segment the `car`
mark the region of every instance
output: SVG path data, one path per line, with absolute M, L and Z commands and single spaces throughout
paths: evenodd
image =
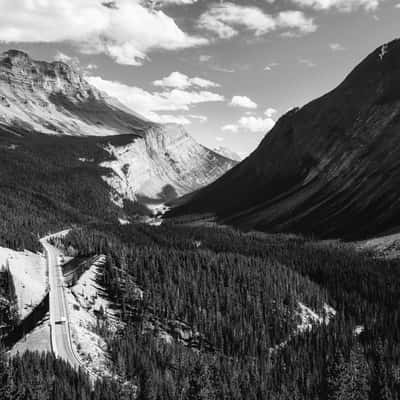
M 64 317 L 60 318 L 60 319 L 55 321 L 55 324 L 63 324 L 67 322 L 66 318 Z

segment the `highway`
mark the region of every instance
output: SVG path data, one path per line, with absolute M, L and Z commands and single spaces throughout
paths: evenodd
M 59 265 L 58 258 L 60 254 L 59 250 L 48 242 L 46 238 L 41 239 L 41 243 L 45 250 L 48 266 L 49 290 L 50 323 L 51 327 L 51 341 L 53 353 L 66 361 L 72 366 L 77 369 L 82 365 L 73 348 L 70 333 L 69 319 L 66 299 L 64 291 L 64 281 L 61 266 Z

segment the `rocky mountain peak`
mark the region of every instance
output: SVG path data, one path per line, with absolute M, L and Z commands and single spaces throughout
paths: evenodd
M 57 61 L 52 62 L 38 61 L 31 59 L 29 55 L 22 51 L 18 50 L 8 50 L 0 55 L 0 80 L 5 81 L 6 83 L 25 87 L 31 90 L 43 90 L 49 94 L 62 94 L 69 97 L 73 100 L 77 101 L 89 98 L 89 97 L 98 95 L 98 92 L 89 85 L 85 80 L 79 70 L 63 62 Z

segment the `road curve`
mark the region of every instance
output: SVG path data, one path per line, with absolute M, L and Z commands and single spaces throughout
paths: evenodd
M 50 321 L 51 329 L 51 341 L 53 352 L 56 356 L 62 358 L 72 366 L 77 369 L 82 365 L 73 349 L 70 331 L 70 323 L 69 319 L 66 299 L 64 291 L 64 280 L 61 267 L 58 262 L 58 258 L 61 253 L 57 248 L 51 245 L 48 241 L 49 236 L 40 241 L 45 250 L 48 266 L 49 294 Z

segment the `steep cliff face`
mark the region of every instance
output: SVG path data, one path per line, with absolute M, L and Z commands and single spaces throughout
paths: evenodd
M 121 196 L 133 200 L 140 200 L 150 203 L 155 200 L 168 200 L 195 190 L 213 181 L 227 170 L 235 165 L 235 162 L 219 155 L 200 145 L 189 136 L 182 126 L 174 125 L 166 125 L 164 126 L 150 128 L 143 139 L 139 138 L 122 146 L 117 146 L 110 144 L 105 148 L 113 156 L 114 160 L 104 162 L 100 165 L 110 169 L 110 174 L 104 177 L 109 184 L 116 190 L 115 201 L 121 201 Z
M 30 129 L 49 134 L 84 135 L 94 135 L 101 136 L 132 133 L 142 135 L 145 129 L 153 124 L 124 107 L 115 100 L 108 97 L 87 83 L 79 72 L 65 63 L 59 62 L 50 63 L 32 60 L 27 54 L 20 51 L 11 50 L 0 55 L 0 124 L 13 127 Z
M 27 54 L 20 51 L 11 50 L 0 55 L 0 126 L 3 132 L 13 135 L 27 134 L 34 132 L 56 135 L 83 136 L 115 136 L 113 140 L 99 140 L 98 145 L 108 151 L 113 157 L 113 161 L 105 160 L 99 164 L 110 169 L 103 177 L 112 188 L 112 199 L 122 205 L 122 199 L 138 200 L 146 203 L 168 199 L 187 193 L 212 182 L 233 166 L 235 162 L 217 154 L 197 143 L 182 127 L 175 125 L 159 125 L 147 120 L 90 85 L 77 70 L 62 62 L 54 62 L 50 63 L 32 60 Z M 123 140 L 118 140 L 118 136 L 124 136 Z
M 295 109 L 282 117 L 253 154 L 210 186 L 180 200 L 175 214 L 213 212 L 219 220 L 247 229 L 306 233 L 329 237 L 356 238 L 375 234 L 400 226 L 400 137 L 400 41 L 396 40 L 379 48 L 369 56 L 333 91 L 299 109 Z

